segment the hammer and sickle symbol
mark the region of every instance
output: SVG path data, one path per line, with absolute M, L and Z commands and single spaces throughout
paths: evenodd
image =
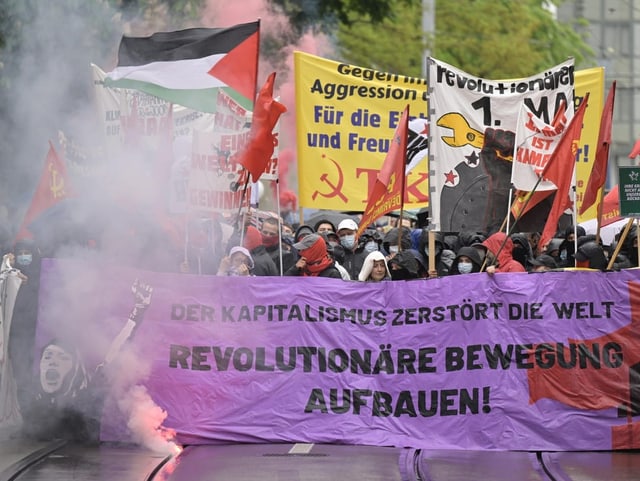
M 334 184 L 329 178 L 327 173 L 323 173 L 320 178 L 320 180 L 328 185 L 332 190 L 328 193 L 324 193 L 317 190 L 312 194 L 312 200 L 315 200 L 318 195 L 327 198 L 331 198 L 337 196 L 345 203 L 348 203 L 348 198 L 342 193 L 342 189 L 344 181 L 344 176 L 342 171 L 338 163 L 334 160 L 330 159 L 335 165 L 338 171 L 339 179 L 338 177 L 338 182 Z
M 60 176 L 58 172 L 53 165 L 49 164 L 49 169 L 51 174 L 50 181 L 50 188 L 54 199 L 60 198 L 65 195 L 65 191 L 64 178 Z

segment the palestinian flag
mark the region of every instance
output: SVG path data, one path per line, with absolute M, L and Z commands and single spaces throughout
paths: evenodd
M 195 28 L 171 32 L 160 32 L 147 37 L 131 37 L 123 36 L 119 48 L 117 67 L 107 75 L 105 82 L 106 86 L 140 90 L 179 105 L 206 112 L 215 112 L 216 100 L 215 90 L 221 88 L 248 110 L 252 110 L 256 91 L 259 44 L 259 21 L 225 28 Z

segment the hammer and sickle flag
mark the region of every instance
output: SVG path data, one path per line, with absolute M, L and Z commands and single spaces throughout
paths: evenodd
M 403 205 L 405 181 L 405 163 L 407 150 L 408 134 L 409 104 L 404 110 L 393 137 L 391 144 L 373 188 L 369 195 L 367 206 L 362 217 L 357 234 L 358 237 L 375 220 L 393 210 L 401 209 Z
M 26 239 L 30 239 L 34 236 L 28 229 L 29 224 L 45 211 L 62 200 L 70 196 L 70 188 L 65 164 L 60 158 L 50 140 L 49 143 L 49 148 L 42 173 L 33 197 L 17 235 L 15 241 Z

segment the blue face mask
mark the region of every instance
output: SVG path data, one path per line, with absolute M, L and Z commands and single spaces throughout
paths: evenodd
M 473 263 L 459 262 L 457 266 L 458 266 L 458 269 L 459 273 L 464 274 L 470 273 L 473 269 Z
M 378 246 L 377 242 L 373 241 L 368 241 L 364 246 L 364 250 L 369 253 L 378 250 Z
M 355 243 L 355 234 L 351 235 L 347 235 L 340 237 L 340 241 L 342 245 L 345 249 L 351 249 L 354 247 Z
M 16 257 L 16 261 L 18 265 L 23 266 L 27 266 L 31 264 L 32 262 L 32 254 L 21 254 Z

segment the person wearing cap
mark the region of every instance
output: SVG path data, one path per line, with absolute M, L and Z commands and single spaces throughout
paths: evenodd
M 314 226 L 314 231 L 317 233 L 323 233 L 328 232 L 335 233 L 336 231 L 335 225 L 330 221 L 327 219 L 322 219 L 318 221 L 317 221 Z
M 343 265 L 352 279 L 357 279 L 365 259 L 368 254 L 357 242 L 356 235 L 358 229 L 358 225 L 353 219 L 347 218 L 340 222 L 337 229 L 337 234 L 345 251 Z
M 484 248 L 486 252 L 486 266 L 485 271 L 489 274 L 508 272 L 526 272 L 525 268 L 517 261 L 512 257 L 513 241 L 503 232 L 499 231 L 491 235 L 481 244 Z
M 530 272 L 547 272 L 558 268 L 558 265 L 555 259 L 551 256 L 547 254 L 541 254 L 534 259 L 530 261 L 531 266 Z
M 334 261 L 334 265 L 340 273 L 343 280 L 352 280 L 346 269 L 340 264 L 344 257 L 344 248 L 341 246 L 335 233 L 326 231 L 328 232 L 319 233 L 324 240 L 327 248 L 327 252 L 330 258 Z
M 326 243 L 324 239 L 320 234 L 315 233 L 306 236 L 299 242 L 295 243 L 293 246 L 298 252 L 300 256 L 297 263 L 285 272 L 285 276 L 325 277 L 342 279 L 340 272 L 335 266 L 333 259 L 329 256 Z
M 312 227 L 306 224 L 301 224 L 296 230 L 294 236 L 294 241 L 297 242 L 301 241 L 305 236 L 315 233 Z
M 388 267 L 385 255 L 379 251 L 371 251 L 365 259 L 363 266 L 358 276 L 358 280 L 362 282 L 378 282 L 391 279 L 391 274 Z
M 217 275 L 222 276 L 251 276 L 254 268 L 254 262 L 250 253 L 246 248 L 239 246 L 234 246 L 230 251 L 229 256 L 224 257 L 221 261 Z

